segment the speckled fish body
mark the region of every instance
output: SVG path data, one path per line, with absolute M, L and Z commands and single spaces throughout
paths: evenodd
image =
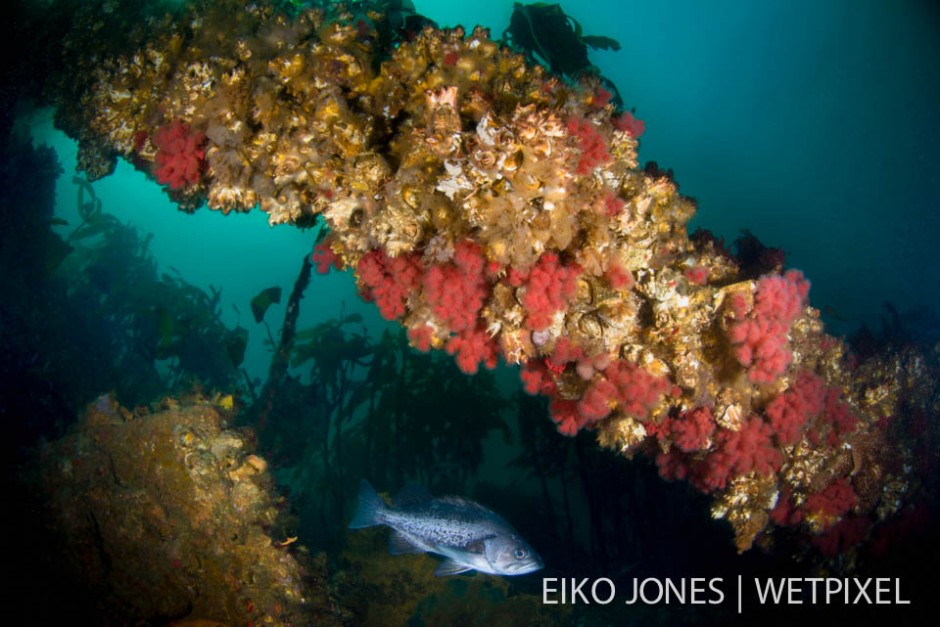
M 368 483 L 363 481 L 360 488 L 359 508 L 349 528 L 361 528 L 384 524 L 393 530 L 390 540 L 390 552 L 394 554 L 421 552 L 435 553 L 447 558 L 437 570 L 437 575 L 451 575 L 471 570 L 498 575 L 520 575 L 540 569 L 543 564 L 536 553 L 503 518 L 480 504 L 458 497 L 451 496 L 434 498 L 417 488 L 406 489 L 397 499 L 394 506 L 388 507 Z

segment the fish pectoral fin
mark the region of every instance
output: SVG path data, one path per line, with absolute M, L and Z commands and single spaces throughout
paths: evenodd
M 475 539 L 466 543 L 462 548 L 466 552 L 470 554 L 484 556 L 491 565 L 496 558 L 495 552 L 496 544 L 487 541 L 497 537 L 494 533 Z
M 484 554 L 486 550 L 486 540 L 489 539 L 489 536 L 484 538 L 480 538 L 469 542 L 461 548 L 467 552 L 474 554 Z
M 435 572 L 435 576 L 447 576 L 459 574 L 471 570 L 471 567 L 457 562 L 451 559 L 447 559 L 439 565 Z
M 393 555 L 397 555 L 417 553 L 424 553 L 423 549 L 417 546 L 405 535 L 397 530 L 393 530 L 389 538 L 389 553 Z

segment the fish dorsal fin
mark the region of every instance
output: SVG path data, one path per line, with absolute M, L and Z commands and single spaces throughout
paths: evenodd
M 452 505 L 468 511 L 472 511 L 484 514 L 488 514 L 497 515 L 492 510 L 474 501 L 469 500 L 459 496 L 444 496 L 437 499 L 438 502 Z
M 399 531 L 393 530 L 389 538 L 389 553 L 393 555 L 397 555 L 417 553 L 424 553 L 423 549 L 417 546 L 405 535 Z
M 433 497 L 425 487 L 416 483 L 408 483 L 399 491 L 394 500 L 394 507 L 399 508 L 424 503 L 433 499 Z
M 447 576 L 459 574 L 471 570 L 471 567 L 457 562 L 451 559 L 447 559 L 439 565 L 435 572 L 435 576 Z

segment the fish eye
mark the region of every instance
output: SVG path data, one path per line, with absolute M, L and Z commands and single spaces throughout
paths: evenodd
M 514 557 L 517 559 L 523 559 L 527 557 L 528 555 L 528 551 L 522 548 L 517 548 L 514 552 Z

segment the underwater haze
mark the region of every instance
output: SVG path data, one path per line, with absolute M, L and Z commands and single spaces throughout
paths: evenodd
M 915 567 L 939 559 L 940 498 L 940 4 L 932 0 L 663 0 L 568 0 L 559 5 L 592 67 L 582 73 L 524 66 L 549 59 L 509 29 L 511 20 L 545 18 L 549 3 L 473 0 L 302 1 L 45 0 L 26 2 L 35 49 L 0 75 L 0 102 L 16 104 L 0 159 L 0 355 L 0 416 L 15 428 L 4 455 L 15 506 L 14 535 L 37 553 L 12 565 L 25 615 L 52 625 L 73 614 L 88 623 L 174 625 L 748 625 L 843 619 L 905 622 L 928 602 L 940 582 Z M 848 602 L 877 575 L 891 599 L 884 603 Z M 840 594 L 817 605 L 811 577 L 822 572 Z M 764 595 L 777 583 L 804 586 L 793 605 Z M 508 50 L 469 33 L 479 24 Z

